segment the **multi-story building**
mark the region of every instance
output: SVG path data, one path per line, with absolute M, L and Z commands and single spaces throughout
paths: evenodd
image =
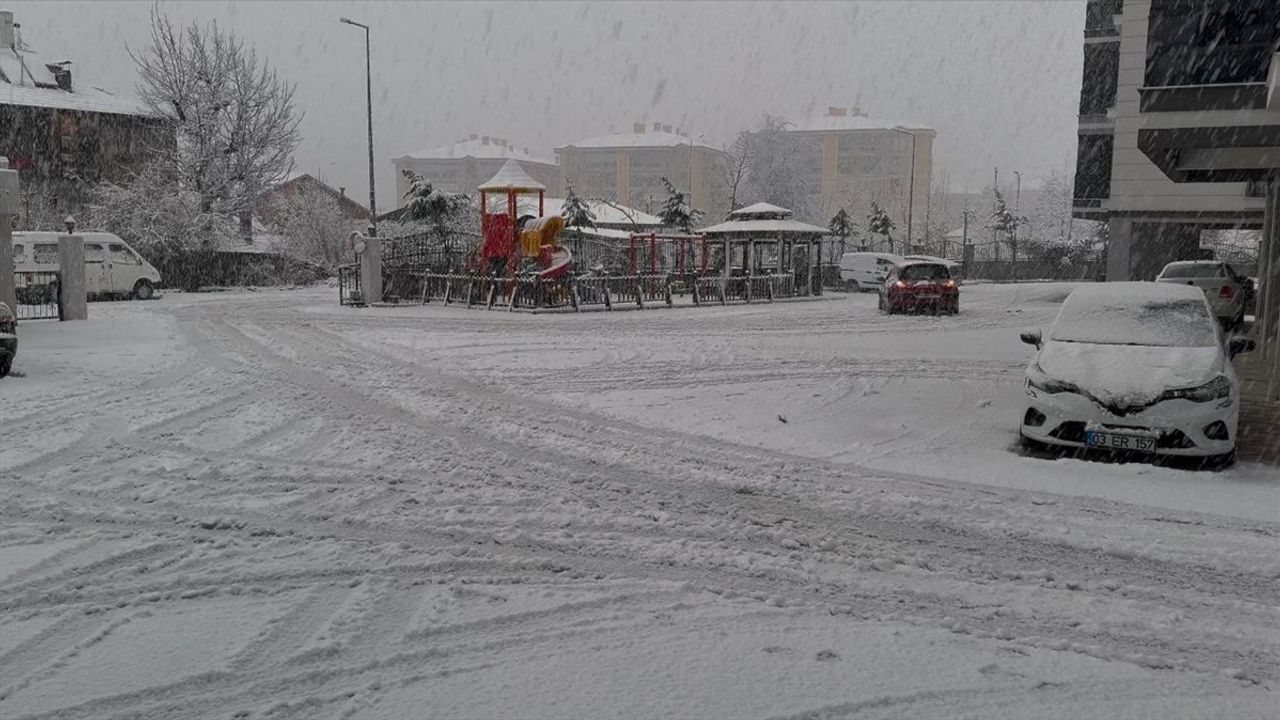
M 579 197 L 598 197 L 652 213 L 658 213 L 667 194 L 662 178 L 666 177 L 679 192 L 691 192 L 692 207 L 703 212 L 705 216 L 719 218 L 727 211 L 728 202 L 724 169 L 725 154 L 720 150 L 680 133 L 669 125 L 654 122 L 649 130 L 644 123 L 635 123 L 631 133 L 612 134 L 575 142 L 556 149 L 560 167 L 559 190 L 562 197 L 571 183 Z
M 172 140 L 163 121 L 153 116 L 138 100 L 74 82 L 71 62 L 53 62 L 42 58 L 22 45 L 12 11 L 0 11 L 0 156 L 7 156 L 11 167 L 19 172 L 22 195 L 19 199 L 18 227 L 48 226 L 61 227 L 61 219 L 78 212 L 95 182 L 122 181 L 144 164 L 156 148 Z
M 913 124 L 896 124 L 874 120 L 856 108 L 830 107 L 825 115 L 789 125 L 787 133 L 794 141 L 792 149 L 805 196 L 804 219 L 824 224 L 843 207 L 856 219 L 863 218 L 873 202 L 885 210 L 896 224 L 895 235 L 905 239 L 910 228 L 913 243 L 923 243 L 929 202 L 932 166 L 932 145 L 937 131 L 927 127 Z
M 397 195 L 399 204 L 404 205 L 409 183 L 402 172 L 407 169 L 429 180 L 434 187 L 444 192 L 474 194 L 479 185 L 493 177 L 508 159 L 517 159 L 530 176 L 549 187 L 556 187 L 558 183 L 558 170 L 554 160 L 535 155 L 526 147 L 518 147 L 505 138 L 494 137 L 472 134 L 466 139 L 453 143 L 408 154 L 391 160 L 396 168 Z
M 1074 216 L 1109 222 L 1108 280 L 1151 279 L 1168 261 L 1201 256 L 1200 237 L 1203 230 L 1262 227 L 1265 192 L 1255 173 L 1210 173 L 1207 168 L 1227 154 L 1258 162 L 1280 149 L 1280 114 L 1275 93 L 1268 90 L 1268 73 L 1275 74 L 1273 56 L 1280 41 L 1280 4 L 1272 0 L 1089 0 L 1086 14 L 1083 81 L 1079 110 L 1078 149 L 1074 196 Z M 1204 147 L 1215 137 L 1230 147 Z

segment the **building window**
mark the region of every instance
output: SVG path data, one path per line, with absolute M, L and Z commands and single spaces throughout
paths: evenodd
M 1117 89 L 1119 50 L 1119 42 L 1091 43 L 1084 46 L 1083 77 L 1079 107 L 1079 114 L 1083 116 L 1104 115 L 1114 105 Z
M 1113 146 L 1113 136 L 1108 134 L 1080 134 L 1078 138 L 1077 166 L 1075 176 L 1073 197 L 1077 205 L 1089 205 L 1091 201 L 1099 201 L 1110 197 L 1110 192 Z
M 1273 0 L 1153 0 L 1149 20 L 1145 85 L 1151 87 L 1221 84 L 1260 83 L 1266 82 L 1272 55 L 1280 38 L 1280 4 Z
M 1123 0 L 1088 0 L 1086 14 L 1085 37 L 1107 37 L 1114 36 L 1118 37 L 1119 33 L 1114 21 L 1114 17 L 1123 13 Z

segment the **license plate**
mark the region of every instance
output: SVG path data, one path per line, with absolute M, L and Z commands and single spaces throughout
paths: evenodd
M 1152 437 L 1109 432 L 1095 432 L 1091 431 L 1085 433 L 1085 446 L 1100 448 L 1152 452 L 1156 451 L 1156 439 Z
M 937 300 L 941 297 L 937 294 L 920 294 L 916 296 L 920 300 L 927 300 L 925 301 L 933 300 Z

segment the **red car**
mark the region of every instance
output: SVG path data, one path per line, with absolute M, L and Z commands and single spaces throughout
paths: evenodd
M 939 263 L 921 261 L 906 263 L 893 267 L 879 291 L 879 309 L 890 314 L 906 311 L 957 314 L 959 309 L 959 289 L 947 266 Z

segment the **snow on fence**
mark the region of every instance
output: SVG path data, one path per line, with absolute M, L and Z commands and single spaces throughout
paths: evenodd
M 807 283 L 797 283 L 793 274 L 776 274 L 725 277 L 721 276 L 649 274 L 598 275 L 593 274 L 550 280 L 531 275 L 512 279 L 473 274 L 440 273 L 393 268 L 384 270 L 385 300 L 390 303 L 424 304 L 434 302 L 519 310 L 602 308 L 606 310 L 663 306 L 766 302 L 777 299 L 818 295 Z

